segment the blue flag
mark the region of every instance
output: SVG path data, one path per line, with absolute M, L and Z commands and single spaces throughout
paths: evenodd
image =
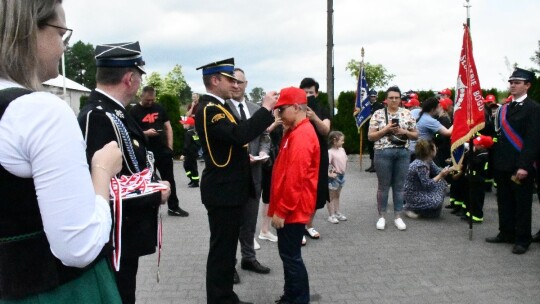
M 355 118 L 358 129 L 371 117 L 371 104 L 369 100 L 368 91 L 368 84 L 365 75 L 364 67 L 362 65 L 358 79 L 357 90 L 356 94 L 355 107 Z

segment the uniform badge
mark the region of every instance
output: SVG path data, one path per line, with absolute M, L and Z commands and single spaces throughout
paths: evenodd
M 124 119 L 124 115 L 122 111 L 120 110 L 115 110 L 115 112 L 116 116 L 117 116 L 122 119 Z
M 137 140 L 135 139 L 133 139 L 133 145 L 138 148 L 139 146 L 139 144 Z
M 212 123 L 214 123 L 220 120 L 225 118 L 225 114 L 221 113 L 214 115 L 212 119 L 211 120 Z
M 101 106 L 97 106 L 96 109 L 103 110 L 103 107 Z

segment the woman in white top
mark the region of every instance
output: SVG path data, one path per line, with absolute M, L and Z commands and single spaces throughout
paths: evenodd
M 32 302 L 39 298 L 40 303 L 119 303 L 119 298 L 110 267 L 101 253 L 104 246 L 108 241 L 112 222 L 109 204 L 109 180 L 121 170 L 121 153 L 115 141 L 110 143 L 96 153 L 92 159 L 92 171 L 91 175 L 86 161 L 85 144 L 74 114 L 65 102 L 52 94 L 41 92 L 41 83 L 58 75 L 58 66 L 71 32 L 66 26 L 64 11 L 60 0 L 32 0 L 28 1 L 0 0 L 0 7 L 3 17 L 0 27 L 0 93 L 4 101 L 0 105 L 0 189 L 5 190 L 6 185 L 16 185 L 2 194 L 0 205 L 0 303 L 8 303 L 12 300 L 22 303 Z M 15 98 L 6 98 L 9 92 L 15 92 L 13 88 L 26 89 L 25 95 Z M 15 264 L 18 270 L 10 273 L 10 267 Z

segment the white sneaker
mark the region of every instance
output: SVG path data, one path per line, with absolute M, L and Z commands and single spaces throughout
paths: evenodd
M 254 239 L 254 248 L 255 250 L 259 250 L 261 248 L 259 243 L 257 242 L 255 238 Z
M 416 213 L 412 211 L 408 210 L 406 212 L 405 210 L 405 215 L 406 213 L 407 217 L 414 219 L 415 219 L 419 218 L 419 214 Z
M 304 235 L 302 238 L 301 246 L 305 246 L 307 243 L 306 237 Z
M 376 228 L 379 230 L 384 230 L 385 228 L 385 218 L 381 217 L 381 219 L 380 217 L 376 224 Z
M 337 219 L 335 215 L 332 215 L 328 217 L 327 221 L 334 224 L 339 224 L 339 220 Z
M 344 215 L 338 212 L 335 215 L 336 218 L 340 221 L 346 221 L 347 219 Z
M 399 229 L 397 230 L 406 230 L 406 225 L 401 218 L 396 218 L 394 221 L 395 226 Z
M 267 240 L 272 242 L 276 242 L 278 241 L 278 237 L 269 231 L 270 232 L 265 233 L 261 232 L 260 233 L 258 237 L 259 239 L 263 240 Z

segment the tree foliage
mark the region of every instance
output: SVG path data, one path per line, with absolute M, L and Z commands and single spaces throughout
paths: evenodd
M 94 46 L 89 43 L 85 43 L 79 40 L 71 46 L 68 46 L 65 51 L 65 59 L 66 77 L 90 89 L 94 89 L 96 86 L 96 68 L 94 54 Z
M 385 88 L 388 84 L 396 75 L 389 73 L 383 65 L 379 64 L 372 64 L 367 61 L 364 65 L 364 69 L 366 76 L 367 81 L 370 89 L 380 89 Z M 347 63 L 346 70 L 350 72 L 351 76 L 357 79 L 359 74 L 360 68 L 360 62 L 354 59 L 352 59 Z
M 337 104 L 338 113 L 334 117 L 332 123 L 332 130 L 338 130 L 344 133 L 345 137 L 345 141 L 344 148 L 348 154 L 358 153 L 359 149 L 359 135 L 353 115 L 354 106 L 355 100 L 355 92 L 350 91 L 346 92 L 341 92 L 338 97 Z M 365 140 L 364 145 L 365 147 Z
M 254 87 L 249 94 L 249 100 L 256 103 L 260 101 L 262 101 L 263 97 L 267 94 L 266 93 L 263 88 L 258 87 Z
M 179 122 L 180 118 L 180 113 L 178 110 L 180 106 L 178 96 L 170 94 L 161 94 L 158 99 L 158 103 L 163 107 L 167 114 L 170 120 L 171 125 L 173 132 L 173 149 L 174 155 L 179 155 L 182 153 L 184 138 L 184 130 L 182 126 Z

